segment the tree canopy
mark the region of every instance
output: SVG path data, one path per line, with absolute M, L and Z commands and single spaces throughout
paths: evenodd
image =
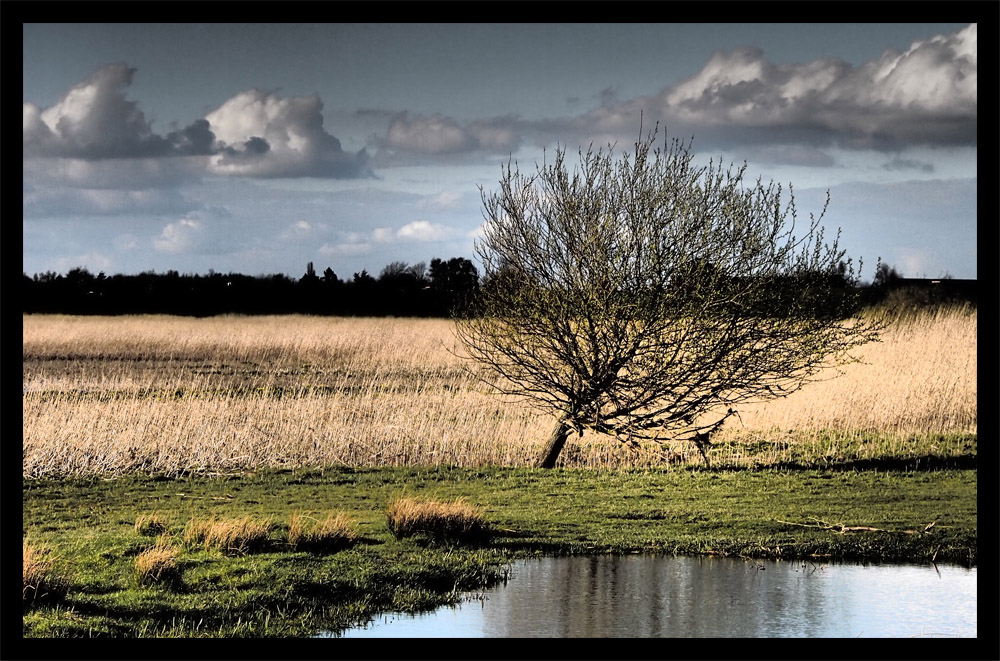
M 494 388 L 555 414 L 558 422 L 539 460 L 540 466 L 553 467 L 570 432 L 588 430 L 613 435 L 623 442 L 688 437 L 704 448 L 714 430 L 743 403 L 781 397 L 794 391 L 825 368 L 850 361 L 849 349 L 876 339 L 880 323 L 870 318 L 852 318 L 859 303 L 856 269 L 837 244 L 824 242 L 823 213 L 800 222 L 791 190 L 769 182 L 746 180 L 746 166 L 695 165 L 690 144 L 673 140 L 656 147 L 656 129 L 635 143 L 635 150 L 616 159 L 613 148 L 579 150 L 579 164 L 570 170 L 565 149 L 558 147 L 552 160 L 524 174 L 510 161 L 503 167 L 497 191 L 482 190 L 484 235 L 475 248 L 484 270 L 477 314 L 459 321 L 459 336 Z

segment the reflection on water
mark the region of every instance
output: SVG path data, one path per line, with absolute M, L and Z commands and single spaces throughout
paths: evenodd
M 844 637 L 977 636 L 977 570 L 953 566 L 871 565 L 793 561 L 747 561 L 729 558 L 684 558 L 645 556 L 601 556 L 528 560 L 515 563 L 509 584 L 486 591 L 457 607 L 447 607 L 421 615 L 387 614 L 364 627 L 345 631 L 343 637 Z

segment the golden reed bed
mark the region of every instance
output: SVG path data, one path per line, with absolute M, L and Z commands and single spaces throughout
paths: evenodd
M 23 475 L 27 477 L 118 474 L 135 471 L 172 475 L 231 472 L 283 466 L 440 464 L 530 466 L 551 429 L 553 419 L 492 394 L 467 371 L 450 321 L 296 316 L 188 318 L 162 316 L 90 317 L 27 314 L 23 318 Z M 926 313 L 892 323 L 880 342 L 857 351 L 864 363 L 846 366 L 842 376 L 810 385 L 784 400 L 740 409 L 740 419 L 728 424 L 712 457 L 714 465 L 780 462 L 805 455 L 832 458 L 848 453 L 859 458 L 940 450 L 955 435 L 977 434 L 977 312 L 967 307 Z M 563 457 L 568 466 L 612 468 L 700 460 L 690 444 L 679 442 L 635 452 L 608 438 L 589 434 L 571 438 Z

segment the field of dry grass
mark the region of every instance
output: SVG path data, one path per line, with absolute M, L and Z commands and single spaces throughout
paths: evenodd
M 306 317 L 221 317 L 198 319 L 160 316 L 90 317 L 26 314 L 23 318 L 23 476 L 115 475 L 135 471 L 175 476 L 309 465 L 500 464 L 531 465 L 554 423 L 551 418 L 495 395 L 468 373 L 449 320 Z M 858 350 L 862 363 L 846 366 L 839 377 L 810 385 L 785 400 L 740 409 L 740 417 L 724 428 L 713 463 L 782 462 L 812 446 L 817 456 L 906 454 L 918 444 L 946 444 L 948 435 L 977 433 L 977 314 L 974 307 L 922 314 L 892 324 L 881 342 Z M 569 466 L 617 467 L 655 463 L 699 461 L 697 451 L 685 443 L 670 444 L 663 451 L 634 452 L 608 438 L 591 434 L 571 438 L 563 458 Z

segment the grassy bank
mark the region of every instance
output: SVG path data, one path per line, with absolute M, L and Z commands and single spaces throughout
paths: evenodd
M 431 467 L 265 471 L 224 477 L 27 480 L 23 488 L 23 533 L 32 544 L 46 549 L 64 589 L 25 608 L 24 636 L 299 636 L 349 626 L 387 610 L 419 610 L 454 601 L 462 590 L 474 590 L 504 577 L 504 565 L 515 557 L 533 554 L 639 552 L 839 560 L 977 563 L 977 476 L 975 470 L 857 471 L 848 469 L 737 471 L 692 469 L 613 471 L 562 469 L 547 471 L 519 468 L 459 468 Z M 402 498 L 465 502 L 480 512 L 493 535 L 468 543 L 391 534 L 386 517 L 388 506 Z M 240 549 L 215 547 L 185 535 L 194 522 L 246 519 L 268 524 L 265 540 Z M 354 532 L 345 544 L 301 550 L 291 544 L 288 530 L 297 516 L 322 521 L 332 513 L 342 514 Z M 164 580 L 150 579 L 140 558 L 171 558 Z

